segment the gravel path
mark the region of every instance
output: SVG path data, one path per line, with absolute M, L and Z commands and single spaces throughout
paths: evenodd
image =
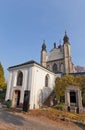
M 29 117 L 23 116 L 22 115 L 15 113 L 17 114 L 13 113 L 7 112 L 1 109 L 0 110 L 0 130 L 85 130 L 85 127 L 82 127 L 70 122 L 59 121 L 59 120 L 56 122 L 50 120 L 44 117 L 40 117 L 40 118 L 28 116 Z

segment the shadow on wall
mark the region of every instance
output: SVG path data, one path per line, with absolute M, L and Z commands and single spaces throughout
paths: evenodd
M 38 95 L 38 102 L 39 106 L 43 106 L 42 105 L 48 97 L 52 91 L 52 89 L 48 87 L 46 87 L 44 88 L 39 90 Z

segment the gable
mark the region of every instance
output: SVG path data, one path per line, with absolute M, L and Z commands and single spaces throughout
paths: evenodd
M 48 56 L 48 61 L 51 61 L 61 59 L 63 58 L 63 53 L 60 48 L 55 48 L 52 50 L 51 51 Z

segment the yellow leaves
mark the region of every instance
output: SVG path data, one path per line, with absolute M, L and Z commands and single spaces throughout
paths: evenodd
M 4 88 L 5 84 L 5 82 L 4 71 L 2 65 L 0 63 L 0 88 Z
M 70 75 L 66 75 L 62 78 L 58 77 L 55 82 L 55 86 L 54 90 L 56 93 L 57 97 L 64 96 L 66 87 L 68 87 L 70 85 L 77 86 L 82 88 L 85 87 L 85 75 L 83 76 L 76 76 Z

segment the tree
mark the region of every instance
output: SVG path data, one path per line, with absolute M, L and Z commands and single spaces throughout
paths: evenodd
M 81 76 L 76 76 L 76 77 L 72 75 L 65 75 L 64 77 L 60 78 L 61 77 L 56 78 L 54 90 L 56 92 L 56 96 L 57 100 L 61 101 L 63 98 L 64 100 L 66 87 L 68 87 L 70 85 L 79 86 L 80 87 L 82 83 L 83 85 L 82 81 L 84 80 L 81 80 Z
M 60 101 L 60 97 L 63 95 L 64 85 L 62 81 L 62 78 L 58 77 L 55 82 L 55 86 L 54 91 L 55 91 L 57 100 Z M 62 87 L 62 85 L 63 85 L 63 86 Z
M 2 90 L 5 86 L 5 81 L 4 72 L 1 62 L 0 65 L 0 87 Z
M 65 76 L 61 78 L 59 77 L 56 78 L 55 83 L 54 92 L 55 90 L 57 100 L 61 101 L 62 97 L 64 99 L 63 97 L 65 97 L 65 91 L 66 87 L 68 87 L 70 85 L 76 86 L 80 87 L 82 96 L 82 102 L 84 107 L 85 105 L 85 75 L 81 76 L 80 76 L 66 75 Z

